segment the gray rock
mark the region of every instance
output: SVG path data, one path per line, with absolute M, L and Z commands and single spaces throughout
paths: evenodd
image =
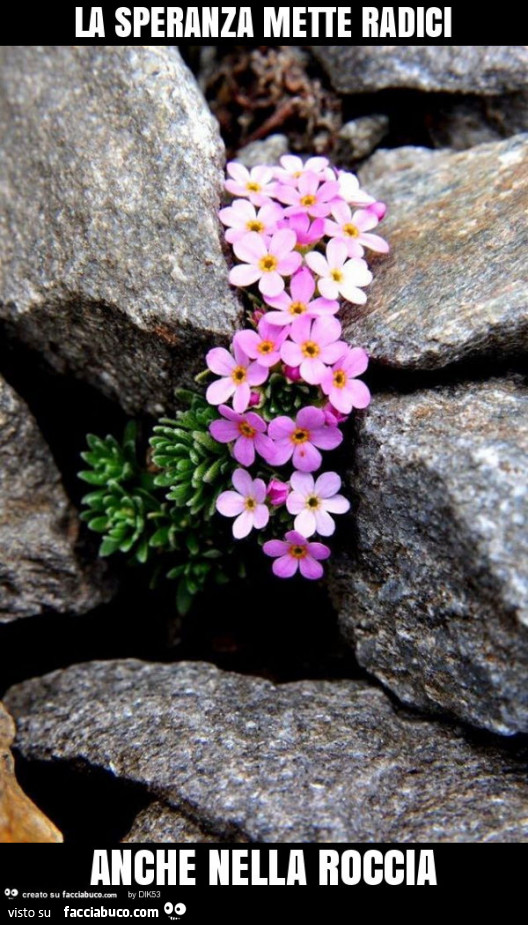
M 332 580 L 342 628 L 355 647 L 358 661 L 406 703 L 425 710 L 447 711 L 475 725 L 504 734 L 528 731 L 528 392 L 511 382 L 496 381 L 401 395 L 377 395 L 360 429 L 352 484 L 357 495 L 357 551 L 339 560 Z
M 193 843 L 216 842 L 216 837 L 203 832 L 199 826 L 166 804 L 155 801 L 139 812 L 130 830 L 122 840 L 125 843 L 142 843 L 146 842 L 155 843 Z
M 438 45 L 400 46 L 365 45 L 361 46 L 340 45 L 336 46 L 311 46 L 312 51 L 328 73 L 335 90 L 346 93 L 370 92 L 389 88 L 402 87 L 428 91 L 441 91 L 485 94 L 496 94 L 525 89 L 528 76 L 528 48 L 524 46 L 442 46 Z
M 428 121 L 428 130 L 433 144 L 437 147 L 446 147 L 456 150 L 464 150 L 476 145 L 499 140 L 528 131 L 528 95 L 526 91 L 506 95 L 481 97 L 473 96 L 462 97 L 454 96 L 434 108 Z
M 528 786 L 523 765 L 512 755 L 503 755 L 495 746 L 472 744 L 458 731 L 396 710 L 384 692 L 361 681 L 307 681 L 277 685 L 265 680 L 225 672 L 204 663 L 150 664 L 130 660 L 82 664 L 16 685 L 4 699 L 17 722 L 16 748 L 29 760 L 74 761 L 110 770 L 118 778 L 143 784 L 157 798 L 219 840 L 339 842 L 369 841 L 528 841 L 526 810 Z
M 502 355 L 528 348 L 528 294 L 526 252 L 528 244 L 528 136 L 522 135 L 500 143 L 478 146 L 465 152 L 436 154 L 412 170 L 400 170 L 368 185 L 369 192 L 388 203 L 389 213 L 381 228 L 391 245 L 391 254 L 377 261 L 366 308 L 350 308 L 344 317 L 348 339 L 365 347 L 375 359 L 391 367 L 418 369 L 443 367 L 465 358 L 493 355 L 494 361 Z
M 382 179 L 388 175 L 404 170 L 420 168 L 426 170 L 434 169 L 435 158 L 443 157 L 444 153 L 435 149 L 419 146 L 413 146 L 409 145 L 388 149 L 381 148 L 375 151 L 360 167 L 357 172 L 362 186 L 368 189 L 375 180 Z
M 373 115 L 358 118 L 350 121 L 343 125 L 337 136 L 336 162 L 343 167 L 349 167 L 354 166 L 356 162 L 368 156 L 373 151 L 389 131 L 389 118 L 385 115 Z
M 105 579 L 102 562 L 91 566 L 82 563 L 76 549 L 78 519 L 64 492 L 58 471 L 35 421 L 24 403 L 0 376 L 0 624 L 17 618 L 40 614 L 50 609 L 60 613 L 83 613 L 110 597 L 111 589 Z
M 278 134 L 273 134 L 262 140 L 253 141 L 242 148 L 237 152 L 236 159 L 248 168 L 261 165 L 266 165 L 275 166 L 279 161 L 281 156 L 288 153 L 289 149 L 289 141 L 286 135 Z
M 223 147 L 214 121 L 194 81 L 175 48 L 155 46 L 2 47 L 0 61 L 0 134 L 2 141 L 0 184 L 0 317 L 7 319 L 13 334 L 39 350 L 59 371 L 71 371 L 118 399 L 127 410 L 157 413 L 172 405 L 174 387 L 203 365 L 204 350 L 233 332 L 239 311 L 227 281 L 227 266 L 221 250 L 216 212 L 222 187 Z
M 501 140 L 509 134 L 516 134 L 500 130 L 498 125 L 494 125 L 488 116 L 487 110 L 488 98 L 471 98 L 456 99 L 450 106 L 443 106 L 437 111 L 429 129 L 433 144 L 441 148 L 450 148 L 454 150 L 465 150 L 477 145 Z M 494 98 L 498 102 L 505 98 Z

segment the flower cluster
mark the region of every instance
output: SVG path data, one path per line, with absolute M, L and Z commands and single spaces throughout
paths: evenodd
M 362 190 L 354 174 L 334 170 L 325 157 L 300 158 L 286 154 L 278 167 L 259 166 L 249 170 L 237 162 L 228 163 L 226 189 L 234 198 L 230 205 L 220 210 L 219 217 L 227 229 L 225 235 L 238 261 L 230 271 L 229 282 L 245 291 L 252 306 L 248 327 L 235 334 L 229 349 L 215 347 L 206 356 L 208 370 L 217 377 L 207 388 L 206 399 L 220 414 L 209 426 L 210 435 L 221 444 L 228 444 L 233 458 L 232 489 L 221 492 L 216 499 L 217 512 L 233 519 L 233 535 L 237 540 L 278 523 L 285 532 L 284 539 L 270 539 L 262 545 L 264 553 L 274 558 L 273 572 L 284 579 L 298 572 L 307 579 L 320 579 L 329 548 L 310 539 L 315 535 L 328 538 L 335 530 L 333 515 L 347 512 L 350 503 L 340 494 L 341 478 L 331 470 L 313 477 L 323 464 L 322 452 L 336 449 L 344 439 L 340 427 L 354 409 L 365 409 L 371 400 L 367 386 L 357 378 L 366 370 L 369 361 L 365 351 L 344 341 L 338 314 L 341 300 L 364 305 L 372 274 L 367 262 L 368 253 L 387 254 L 389 245 L 373 231 L 385 214 L 385 206 Z M 296 414 L 277 413 L 277 397 L 297 391 L 301 401 L 289 399 L 284 408 L 296 407 Z M 253 477 L 247 469 L 256 466 Z

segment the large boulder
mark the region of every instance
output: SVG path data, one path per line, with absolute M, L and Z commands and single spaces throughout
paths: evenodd
M 0 623 L 52 611 L 63 613 L 84 613 L 110 597 L 111 589 L 105 577 L 102 563 L 88 565 L 82 561 L 77 546 L 79 523 L 76 513 L 67 498 L 50 451 L 26 405 L 0 376 Z
M 528 348 L 528 273 L 526 255 L 528 244 L 528 136 L 522 134 L 504 142 L 481 145 L 460 153 L 437 153 L 421 158 L 415 169 L 400 169 L 376 180 L 367 188 L 390 206 L 382 231 L 391 244 L 391 254 L 377 262 L 366 307 L 350 307 L 345 314 L 345 329 L 350 340 L 364 347 L 376 361 L 394 368 L 417 369 L 441 368 L 461 360 L 481 358 L 491 365 L 501 358 Z
M 151 664 L 127 660 L 79 664 L 18 685 L 10 689 L 5 702 L 17 720 L 16 747 L 27 760 L 66 762 L 110 771 L 115 778 L 140 784 L 159 802 L 141 815 L 129 838 L 154 836 L 171 842 L 183 832 L 204 833 L 201 840 L 266 842 L 443 841 L 518 841 L 528 839 L 526 808 L 528 789 L 522 762 L 490 745 L 472 744 L 461 732 L 396 709 L 384 692 L 362 681 L 306 681 L 276 685 L 269 681 L 225 672 L 204 663 Z
M 504 734 L 528 731 L 528 394 L 523 386 L 500 380 L 403 394 L 377 395 L 359 429 L 351 482 L 356 499 L 356 542 L 337 560 L 331 581 L 343 631 L 354 646 L 359 663 L 378 678 L 405 703 L 423 709 L 450 713 L 475 725 Z
M 220 245 L 217 211 L 222 185 L 223 147 L 217 127 L 191 75 L 174 47 L 146 46 L 19 46 L 0 49 L 0 247 L 2 266 L 0 277 L 0 313 L 14 335 L 37 349 L 57 370 L 73 372 L 119 400 L 126 410 L 156 413 L 172 406 L 174 387 L 202 367 L 205 348 L 233 333 L 239 311 L 227 280 L 227 267 Z
M 336 90 L 345 93 L 369 92 L 398 87 L 429 91 L 442 91 L 462 93 L 496 94 L 525 89 L 528 78 L 528 46 L 458 46 L 424 45 L 412 46 L 350 45 L 328 46 L 311 46 L 312 51 L 327 71 Z

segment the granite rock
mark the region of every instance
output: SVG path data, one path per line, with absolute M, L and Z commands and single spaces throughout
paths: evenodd
M 340 45 L 336 46 L 311 46 L 311 50 L 327 72 L 335 89 L 344 93 L 372 92 L 390 88 L 410 88 L 425 91 L 442 91 L 462 93 L 496 94 L 525 89 L 528 78 L 528 46 L 442 46 L 438 45 L 400 46 L 365 45 L 361 46 Z
M 127 411 L 157 413 L 172 406 L 174 389 L 202 367 L 205 349 L 233 334 L 240 311 L 227 280 L 228 269 L 221 248 L 216 212 L 222 188 L 223 147 L 216 125 L 193 78 L 175 48 L 158 46 L 19 46 L 0 49 L 0 133 L 2 137 L 0 179 L 0 314 L 13 334 L 38 350 L 56 368 L 83 378 L 119 400 Z
M 506 735 L 528 730 L 528 392 L 513 381 L 490 381 L 405 394 L 378 395 L 359 428 L 354 469 L 351 480 L 356 497 L 357 548 L 337 561 L 331 581 L 342 629 L 355 648 L 358 661 L 403 701 L 420 709 L 450 713 L 474 725 Z
M 23 792 L 17 782 L 15 775 L 13 758 L 10 750 L 15 734 L 14 722 L 0 701 L 0 843 L 36 843 L 63 842 L 62 835 L 54 825 Z
M 340 166 L 347 167 L 353 167 L 358 161 L 367 158 L 389 131 L 389 118 L 383 114 L 360 117 L 344 124 L 338 134 L 335 159 Z
M 245 165 L 248 169 L 260 165 L 268 165 L 273 166 L 277 164 L 282 156 L 289 152 L 289 141 L 286 135 L 280 134 L 273 134 L 262 140 L 257 140 L 249 143 L 239 150 L 236 155 L 236 160 Z
M 361 185 L 368 189 L 375 180 L 382 179 L 399 171 L 413 169 L 429 170 L 434 168 L 435 159 L 442 158 L 445 152 L 422 146 L 407 145 L 389 149 L 379 148 L 360 166 L 357 172 Z
M 216 842 L 216 837 L 206 833 L 196 823 L 191 821 L 179 812 L 168 805 L 158 801 L 154 801 L 138 813 L 129 831 L 121 841 L 125 843 L 193 843 Z
M 479 146 L 460 153 L 436 153 L 416 167 L 386 175 L 368 185 L 369 192 L 389 204 L 389 213 L 381 228 L 391 247 L 391 254 L 377 261 L 366 307 L 350 307 L 344 314 L 346 332 L 350 340 L 364 347 L 374 359 L 390 367 L 414 369 L 440 368 L 467 358 L 499 358 L 528 348 L 528 270 L 525 256 L 528 244 L 528 136 L 520 135 L 503 142 Z
M 26 405 L 8 384 L 0 377 L 0 624 L 17 618 L 40 614 L 50 610 L 61 613 L 84 613 L 110 597 L 112 589 L 105 578 L 103 564 L 88 565 L 83 562 L 76 547 L 79 525 L 77 515 L 67 498 L 50 451 Z
M 397 710 L 383 691 L 361 681 L 306 681 L 276 685 L 267 680 L 225 672 L 204 663 L 150 664 L 133 660 L 85 663 L 13 686 L 4 699 L 17 721 L 17 747 L 25 759 L 79 763 L 111 771 L 116 778 L 142 784 L 157 799 L 221 841 L 279 842 L 432 841 L 528 841 L 526 810 L 528 784 L 520 757 L 500 751 L 495 744 L 472 744 L 461 731 Z

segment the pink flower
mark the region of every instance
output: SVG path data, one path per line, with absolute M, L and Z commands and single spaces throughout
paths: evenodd
M 268 484 L 267 495 L 268 502 L 275 507 L 280 506 L 285 503 L 289 493 L 289 487 L 288 483 L 281 482 L 279 479 L 272 478 Z
M 285 211 L 286 216 L 301 212 L 305 212 L 315 218 L 325 217 L 330 211 L 330 203 L 339 193 L 339 184 L 335 181 L 325 181 L 320 186 L 321 176 L 312 172 L 305 172 L 299 178 L 297 187 L 285 185 L 279 185 L 275 191 L 275 198 L 289 206 Z
M 310 384 L 315 385 L 319 384 L 326 372 L 328 364 L 335 363 L 343 354 L 347 347 L 346 342 L 338 340 L 341 334 L 341 325 L 337 318 L 331 316 L 312 319 L 304 315 L 294 321 L 290 330 L 290 340 L 286 341 L 281 347 L 281 358 L 287 365 L 292 367 L 299 366 L 302 378 Z
M 277 229 L 277 225 L 283 216 L 283 208 L 277 203 L 267 203 L 258 210 L 246 199 L 234 200 L 231 206 L 221 209 L 218 214 L 220 219 L 224 225 L 229 226 L 226 232 L 225 237 L 228 242 L 233 243 L 239 240 L 251 231 L 263 235 L 270 235 Z
M 332 368 L 327 370 L 320 384 L 322 389 L 335 409 L 343 414 L 349 414 L 353 408 L 363 409 L 367 407 L 370 401 L 370 392 L 366 385 L 354 377 L 362 374 L 368 366 L 368 356 L 362 348 L 355 348 L 348 348 L 344 355 L 336 362 Z
M 348 415 L 342 413 L 332 406 L 330 402 L 328 402 L 323 408 L 326 423 L 332 426 L 338 426 L 342 423 L 348 420 Z
M 233 524 L 233 536 L 237 539 L 241 539 L 247 536 L 253 528 L 261 529 L 267 525 L 269 518 L 269 510 L 265 503 L 266 491 L 265 482 L 261 479 L 252 480 L 248 472 L 244 469 L 238 469 L 233 472 L 232 482 L 237 491 L 224 491 L 218 497 L 216 503 L 217 510 L 224 516 L 236 518 Z
M 270 368 L 280 361 L 280 348 L 287 335 L 287 331 L 274 326 L 269 323 L 265 315 L 259 322 L 257 331 L 249 330 L 244 330 L 235 334 L 235 339 L 250 358 L 257 360 L 260 365 Z
M 372 208 L 358 210 L 353 213 L 348 205 L 344 201 L 339 201 L 332 206 L 332 214 L 336 220 L 335 222 L 329 219 L 325 220 L 325 232 L 328 236 L 342 238 L 348 246 L 348 257 L 362 257 L 364 246 L 378 253 L 389 253 L 389 244 L 380 236 L 366 233 L 371 229 L 376 227 L 379 221 Z
M 257 232 L 250 232 L 234 244 L 233 249 L 238 258 L 245 263 L 233 267 L 229 275 L 229 281 L 236 286 L 248 286 L 258 281 L 259 289 L 264 296 L 277 296 L 284 288 L 283 276 L 290 276 L 297 270 L 302 262 L 301 254 L 293 251 L 296 243 L 296 238 L 294 232 L 288 229 L 281 229 L 274 234 L 267 243 Z
M 319 276 L 318 287 L 322 296 L 329 299 L 336 299 L 341 295 L 351 303 L 364 304 L 367 298 L 364 292 L 358 287 L 368 285 L 373 279 L 365 261 L 359 258 L 348 259 L 348 247 L 342 239 L 334 238 L 329 243 L 326 250 L 326 259 L 319 252 L 312 252 L 306 255 L 306 263 Z
M 233 161 L 226 164 L 226 169 L 232 179 L 226 180 L 225 187 L 232 195 L 248 198 L 251 203 L 257 206 L 262 206 L 268 201 L 268 197 L 273 193 L 275 184 L 273 180 L 273 169 L 265 166 L 256 166 L 249 171 L 245 166 Z
M 326 450 L 333 450 L 342 442 L 343 436 L 339 428 L 330 426 L 325 423 L 325 416 L 323 410 L 311 405 L 300 410 L 297 415 L 295 421 L 285 416 L 280 416 L 271 421 L 268 427 L 268 435 L 275 441 L 275 454 L 271 461 L 273 465 L 283 465 L 291 458 L 296 469 L 307 472 L 315 471 L 321 466 L 322 458 L 318 448 Z
M 268 297 L 266 300 L 269 305 L 280 310 L 267 313 L 266 320 L 272 325 L 289 325 L 300 316 L 314 317 L 335 314 L 339 308 L 339 302 L 321 298 L 312 299 L 315 289 L 315 279 L 308 268 L 302 267 L 292 278 L 290 284 L 291 297 L 284 291 L 275 297 Z
M 374 203 L 375 199 L 363 190 L 360 187 L 359 181 L 355 174 L 345 171 L 338 171 L 339 196 L 351 205 L 358 207 L 363 207 L 368 206 Z
M 233 406 L 236 412 L 241 413 L 245 411 L 250 401 L 251 395 L 251 385 L 261 385 L 268 377 L 268 369 L 250 360 L 235 339 L 233 343 L 234 356 L 224 348 L 213 348 L 206 355 L 207 366 L 214 373 L 223 377 L 209 385 L 206 394 L 206 398 L 210 405 L 219 405 L 224 403 L 233 395 Z
M 298 471 L 293 473 L 290 479 L 290 483 L 293 490 L 289 495 L 286 504 L 288 511 L 292 514 L 297 515 L 294 522 L 294 530 L 308 538 L 316 532 L 323 536 L 331 536 L 335 530 L 335 523 L 329 513 L 340 514 L 349 511 L 350 503 L 344 496 L 337 494 L 341 486 L 341 480 L 337 473 L 329 472 L 321 474 L 315 483 L 313 476 L 308 473 Z
M 304 173 L 308 172 L 325 175 L 325 179 L 329 177 L 327 175 L 329 168 L 331 175 L 330 179 L 334 179 L 335 175 L 329 166 L 329 162 L 327 158 L 321 157 L 310 157 L 304 163 L 299 156 L 291 155 L 283 155 L 280 159 L 280 167 L 275 168 L 274 173 L 275 177 L 282 183 L 293 186 L 297 185 L 300 178 Z
M 297 240 L 297 247 L 309 247 L 319 242 L 324 234 L 324 218 L 317 218 L 311 223 L 309 216 L 304 212 L 299 212 L 289 216 L 289 217 L 281 220 L 280 227 L 289 228 L 295 232 Z
M 376 201 L 371 204 L 367 207 L 369 211 L 373 212 L 380 222 L 383 219 L 387 211 L 387 207 L 386 204 L 380 201 Z
M 278 540 L 272 540 L 264 543 L 263 550 L 266 555 L 277 558 L 272 567 L 274 574 L 280 578 L 288 578 L 293 576 L 299 568 L 303 577 L 315 581 L 323 576 L 323 568 L 318 560 L 326 560 L 330 555 L 330 549 L 323 544 L 316 542 L 307 542 L 306 538 L 294 530 L 286 533 L 284 541 Z
M 301 381 L 301 375 L 298 367 L 290 367 L 284 364 L 283 369 L 284 376 L 290 381 L 293 382 Z
M 223 443 L 229 443 L 234 441 L 233 454 L 238 463 L 247 467 L 254 463 L 256 452 L 266 460 L 274 455 L 274 445 L 272 440 L 266 436 L 267 425 L 259 415 L 253 412 L 238 414 L 227 405 L 220 405 L 219 410 L 225 420 L 214 420 L 209 427 L 209 431 L 216 441 Z

